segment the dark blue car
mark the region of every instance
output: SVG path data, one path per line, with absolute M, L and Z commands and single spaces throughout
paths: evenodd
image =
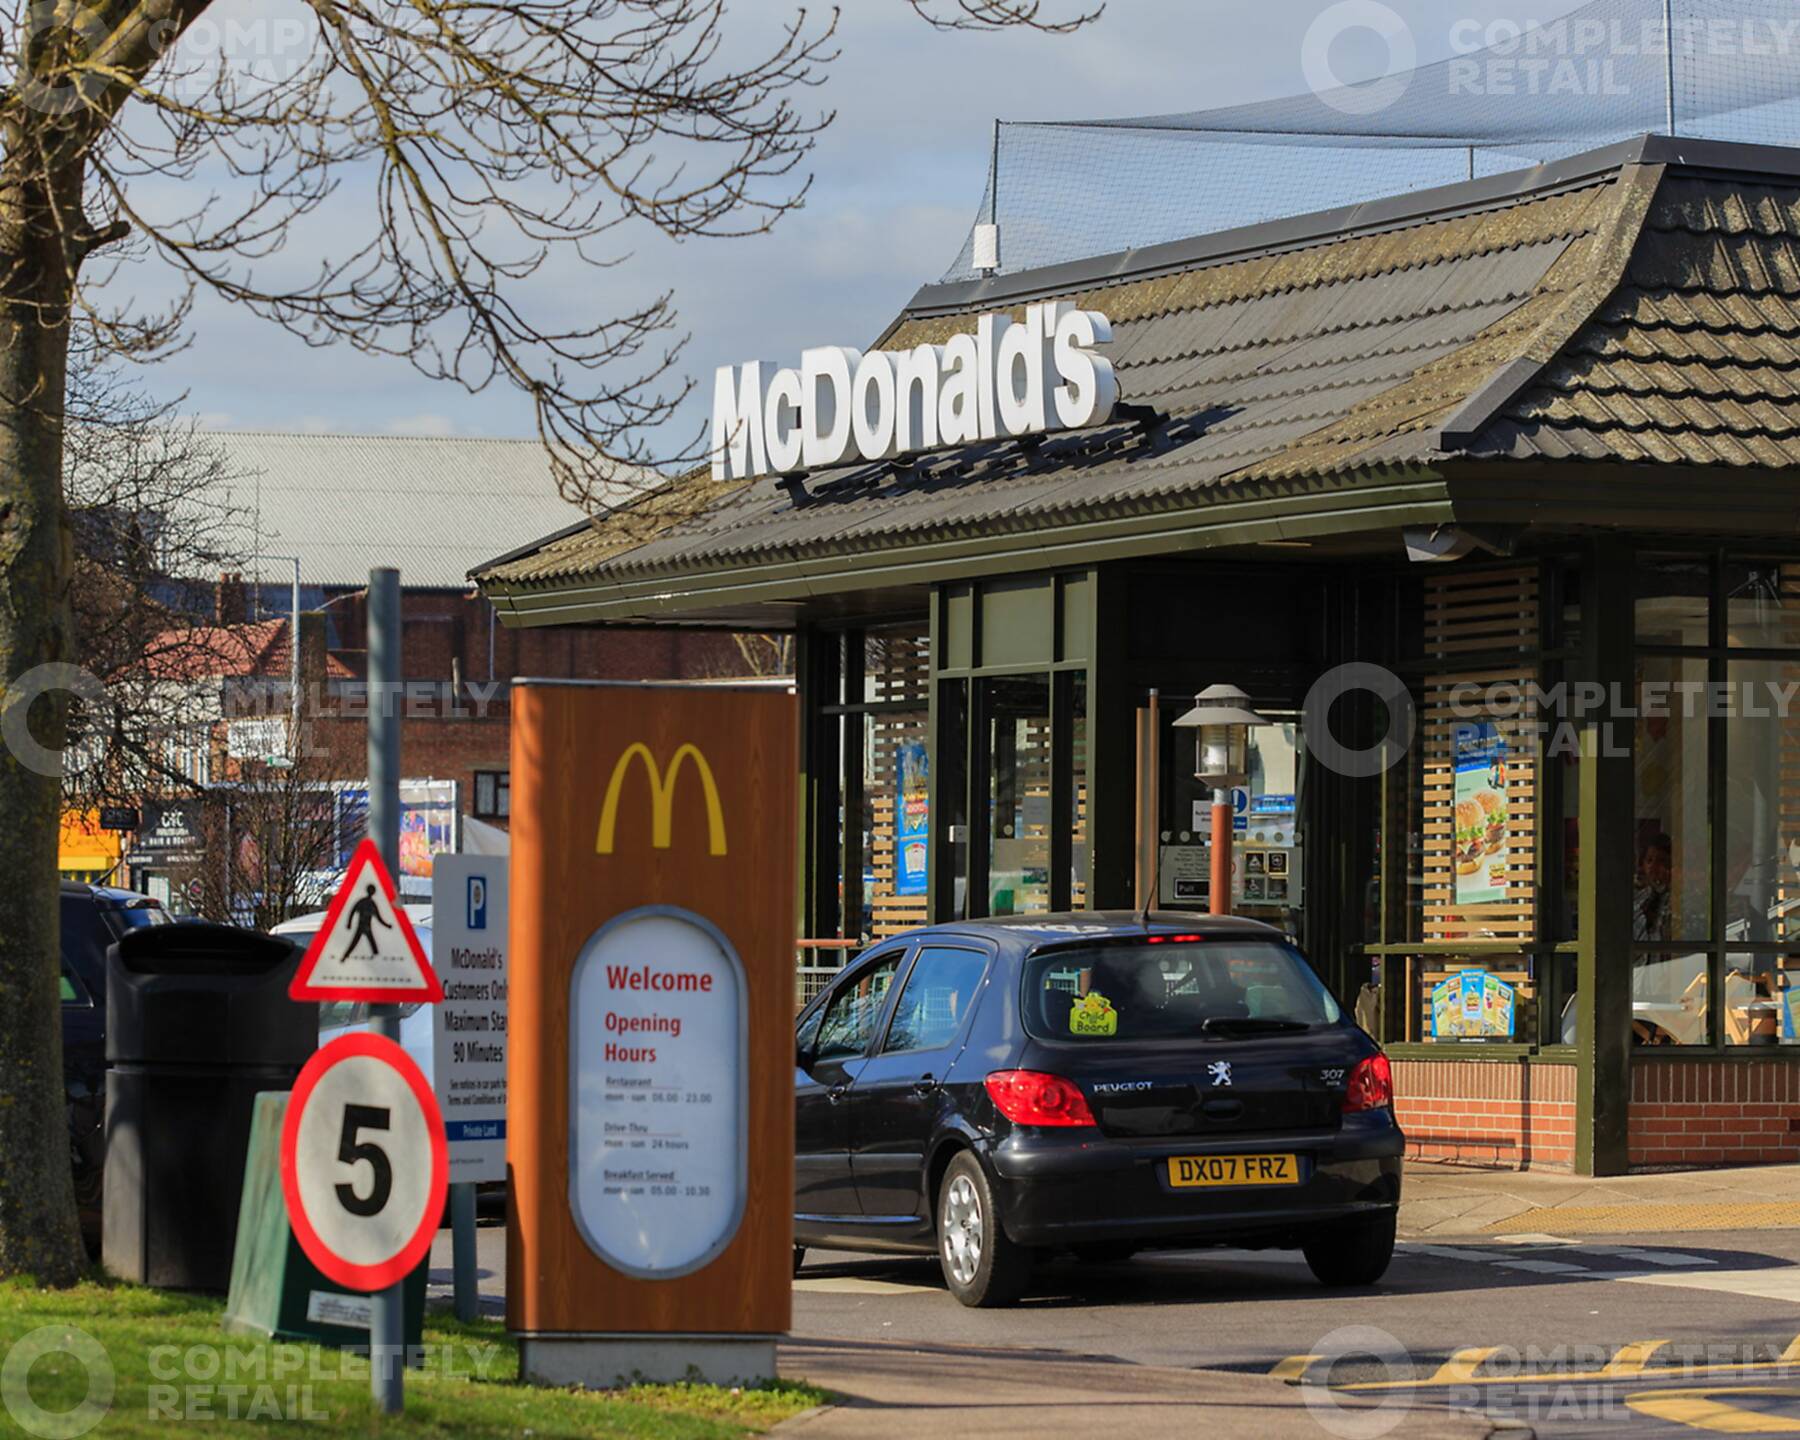
M 795 1264 L 808 1246 L 938 1255 L 949 1289 L 967 1306 L 1006 1304 L 1022 1293 L 1037 1257 L 1060 1251 L 1091 1260 L 1117 1260 L 1141 1249 L 1220 1245 L 1299 1248 L 1323 1283 L 1367 1286 L 1384 1274 L 1393 1250 L 1404 1140 L 1393 1115 L 1390 1064 L 1279 930 L 1248 920 L 1079 912 L 945 924 L 877 944 L 802 1011 L 797 1023 Z

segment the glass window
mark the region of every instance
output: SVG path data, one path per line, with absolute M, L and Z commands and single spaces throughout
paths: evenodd
M 948 1045 L 959 1032 L 987 964 L 983 953 L 957 948 L 927 947 L 922 950 L 902 990 L 883 1048 L 884 1052 L 936 1049 Z
M 1088 801 L 1086 700 L 1087 696 L 1087 671 L 1066 672 L 1059 680 L 1070 687 L 1071 777 L 1071 809 L 1070 822 L 1071 844 L 1070 909 L 1087 908 L 1088 879 L 1089 873 L 1087 817 Z
M 1731 662 L 1726 669 L 1731 716 L 1726 725 L 1727 762 L 1724 813 L 1724 938 L 1729 941 L 1784 941 L 1800 935 L 1800 797 L 1783 793 L 1784 776 L 1790 785 L 1800 762 L 1800 656 L 1793 662 Z
M 868 1047 L 902 956 L 898 952 L 866 968 L 862 969 L 837 992 L 829 1003 L 819 1030 L 815 1060 L 841 1059 L 863 1054 Z
M 1728 954 L 1723 977 L 1724 1037 L 1726 1045 L 1800 1045 L 1800 957 L 1766 954 Z
M 473 814 L 478 818 L 508 818 L 510 813 L 510 773 L 505 771 L 475 771 L 474 776 L 474 795 Z
M 1708 1004 L 1708 956 L 1703 952 L 1678 953 L 1641 953 L 1635 958 L 1632 979 L 1633 1042 L 1643 1045 L 1706 1045 L 1711 1043 Z
M 1226 1035 L 1296 1032 L 1340 1021 L 1340 1008 L 1309 965 L 1292 948 L 1270 941 L 1207 941 L 1187 943 L 1133 944 L 1053 951 L 1030 958 L 1025 968 L 1024 1009 L 1027 1030 L 1037 1038 L 1092 1042 L 1182 1038 L 1210 1032 Z
M 989 844 L 988 913 L 995 916 L 1047 912 L 1050 907 L 1050 694 L 1048 676 L 983 679 L 988 771 Z
M 1645 657 L 1639 663 L 1635 749 L 1636 821 L 1632 915 L 1633 938 L 1641 941 L 1700 940 L 1710 938 L 1711 867 L 1708 776 L 1707 665 L 1701 659 Z
M 1636 634 L 1639 644 L 1701 646 L 1709 643 L 1708 617 L 1710 612 L 1711 566 L 1708 556 L 1640 556 L 1637 561 Z
M 939 813 L 936 819 L 951 878 L 950 913 L 957 918 L 967 918 L 969 861 L 966 764 L 968 736 L 968 681 L 960 679 L 941 683 L 938 688 L 939 718 L 939 744 L 934 758 L 937 766 L 936 796 Z
M 1739 648 L 1800 648 L 1800 567 L 1792 563 L 1749 560 L 1726 564 L 1724 581 L 1727 598 L 1727 645 Z
M 80 984 L 65 961 L 61 968 L 59 980 L 59 995 L 61 1003 L 65 1005 L 86 1004 L 84 993 Z

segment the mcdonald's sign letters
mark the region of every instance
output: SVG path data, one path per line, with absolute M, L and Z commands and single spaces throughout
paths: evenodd
M 629 1377 L 678 1380 L 695 1371 L 715 1383 L 748 1383 L 774 1375 L 774 1340 L 789 1327 L 791 1276 L 793 946 L 796 700 L 780 687 L 522 683 L 513 693 L 511 1029 L 506 1137 L 513 1193 L 508 1250 L 508 1324 L 520 1336 L 522 1373 L 545 1384 L 611 1385 Z

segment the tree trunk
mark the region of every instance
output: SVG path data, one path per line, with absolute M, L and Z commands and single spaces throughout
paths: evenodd
M 0 1276 L 29 1275 L 50 1286 L 73 1284 L 87 1269 L 75 1208 L 62 1061 L 58 867 L 60 778 L 35 755 L 9 743 L 0 747 L 0 978 Z M 58 239 L 41 184 L 20 180 L 0 176 L 0 679 L 8 708 L 30 694 L 33 682 L 15 690 L 36 666 L 68 660 L 67 589 L 71 572 L 71 540 L 61 488 L 62 419 L 68 338 L 69 253 Z M 66 694 L 51 691 L 31 705 L 31 733 L 41 745 L 60 752 L 66 729 Z

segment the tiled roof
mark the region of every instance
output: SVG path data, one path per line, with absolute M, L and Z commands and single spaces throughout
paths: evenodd
M 1786 467 L 1800 463 L 1800 157 L 1752 148 L 1646 139 L 1549 168 L 1305 219 L 1043 273 L 924 291 L 878 343 L 885 349 L 940 342 L 984 312 L 1062 296 L 1110 315 L 1122 397 L 1164 418 L 1051 437 L 1038 445 L 1003 442 L 937 453 L 914 465 L 866 464 L 810 476 L 800 503 L 772 480 L 718 484 L 702 473 L 684 478 L 586 528 L 495 563 L 479 576 L 493 593 L 630 583 L 825 556 L 900 550 L 927 542 L 1040 531 L 1159 512 L 1188 512 L 1229 491 L 1327 482 L 1339 488 L 1393 470 L 1441 470 L 1466 458 L 1581 458 Z
M 192 680 L 222 678 L 285 678 L 290 674 L 289 620 L 279 618 L 226 626 L 202 626 L 168 631 L 156 636 L 147 649 L 147 668 L 152 677 L 164 680 Z M 354 672 L 337 657 L 326 655 L 327 679 L 354 679 Z
M 1800 186 L 1670 175 L 1660 187 L 1617 291 L 1471 449 L 1476 454 L 1737 466 L 1789 467 L 1800 463 Z
M 334 587 L 365 585 L 371 567 L 396 564 L 407 587 L 463 588 L 470 568 L 487 557 L 579 522 L 583 514 L 559 496 L 547 453 L 539 440 L 219 431 L 204 436 L 233 478 L 233 502 L 250 531 L 241 547 L 250 556 L 299 555 L 305 585 Z M 632 471 L 606 499 L 619 504 L 634 498 L 658 476 Z M 292 574 L 280 561 L 264 560 L 260 567 L 262 581 L 280 584 Z

